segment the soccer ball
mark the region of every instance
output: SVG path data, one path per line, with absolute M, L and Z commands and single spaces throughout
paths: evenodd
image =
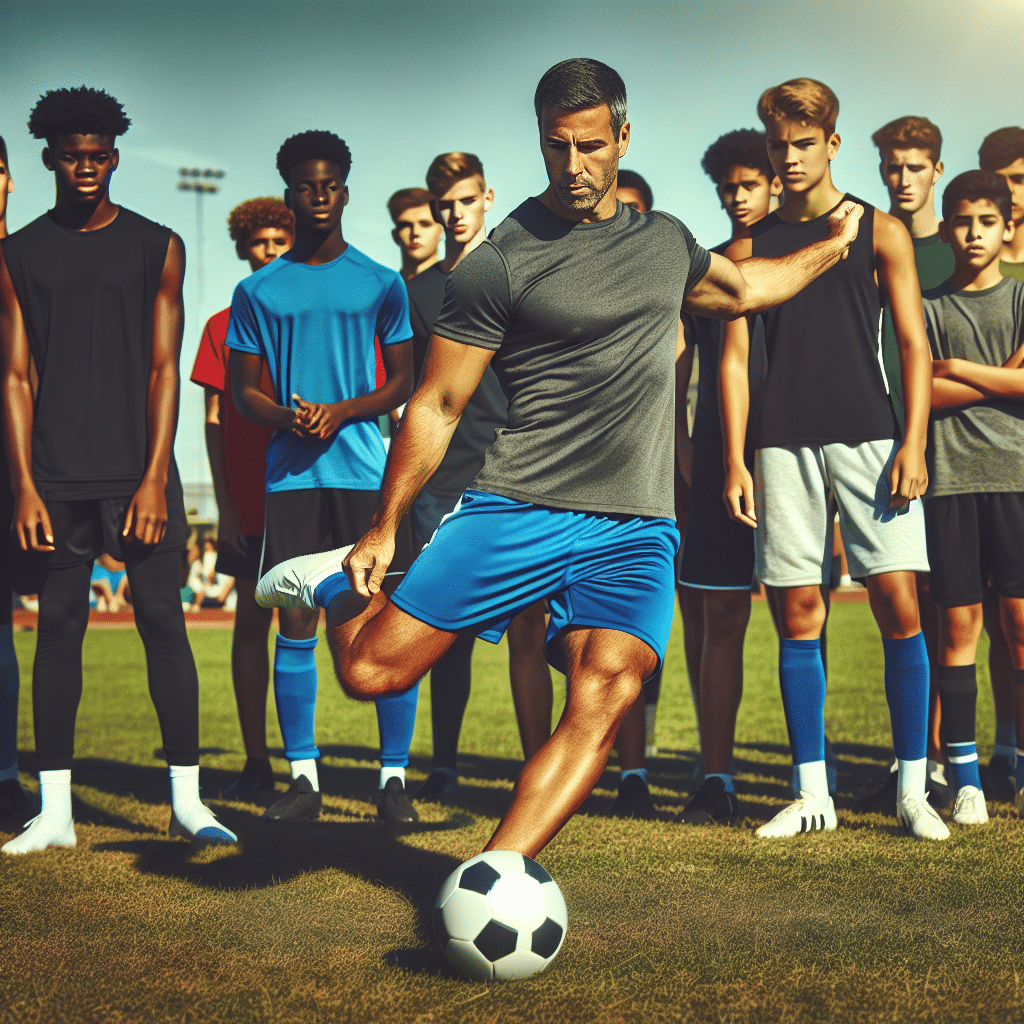
M 557 885 L 545 869 L 529 858 L 515 852 L 489 851 L 478 855 L 460 865 L 444 882 L 434 906 L 433 921 L 436 938 L 449 962 L 457 971 L 474 980 L 505 980 L 528 977 L 545 969 L 560 950 L 567 925 L 567 907 Z

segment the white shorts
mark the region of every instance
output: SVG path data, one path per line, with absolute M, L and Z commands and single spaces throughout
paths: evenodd
M 832 556 L 832 523 L 836 509 L 851 576 L 858 579 L 893 571 L 928 572 L 923 508 L 920 499 L 912 501 L 905 511 L 890 509 L 890 470 L 900 441 L 878 440 L 852 445 L 835 443 L 818 446 L 788 446 L 759 449 L 756 453 L 754 479 L 757 526 L 755 541 L 755 573 L 763 584 L 774 587 L 820 585 L 829 579 Z

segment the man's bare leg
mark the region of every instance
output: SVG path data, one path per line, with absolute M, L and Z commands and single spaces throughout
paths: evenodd
M 718 774 L 731 773 L 736 719 L 743 689 L 743 651 L 744 639 L 751 612 L 751 592 L 741 591 L 702 591 L 706 620 L 705 641 L 700 673 L 701 698 L 700 703 L 700 738 L 706 772 Z
M 618 726 L 640 692 L 641 681 L 656 671 L 657 655 L 646 643 L 631 635 L 615 630 L 573 627 L 564 636 L 568 673 L 567 702 L 560 721 L 551 737 L 528 762 L 516 782 L 512 804 L 485 849 L 513 850 L 534 857 L 558 832 L 589 795 L 604 770 Z
M 510 623 L 506 634 L 509 652 L 509 673 L 518 726 L 525 760 L 529 760 L 550 737 L 553 701 L 551 674 L 544 653 L 546 634 L 546 602 L 539 600 L 514 617 Z

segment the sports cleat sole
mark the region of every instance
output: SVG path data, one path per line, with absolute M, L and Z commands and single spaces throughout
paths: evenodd
M 758 828 L 755 834 L 759 838 L 781 838 L 819 831 L 834 831 L 838 824 L 833 801 L 830 796 L 823 808 L 819 801 L 814 801 L 810 795 L 802 792 L 800 798 L 775 815 L 770 821 Z

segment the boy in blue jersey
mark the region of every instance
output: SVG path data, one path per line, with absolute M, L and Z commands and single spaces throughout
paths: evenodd
M 347 145 L 331 132 L 305 132 L 287 139 L 277 154 L 277 167 L 287 185 L 284 199 L 296 217 L 295 243 L 291 251 L 241 282 L 235 291 L 227 340 L 234 400 L 243 415 L 276 431 L 267 450 L 267 487 L 262 574 L 287 559 L 353 542 L 366 530 L 377 502 L 386 453 L 376 419 L 402 404 L 412 391 L 412 348 L 406 291 L 398 273 L 373 261 L 343 240 L 340 221 L 349 196 L 345 183 L 352 161 Z M 314 731 L 317 678 L 314 653 L 319 612 L 290 608 L 281 613 L 274 664 L 274 684 L 278 715 L 293 780 L 287 794 L 266 810 L 266 817 L 284 820 L 318 816 L 321 808 Z M 418 695 L 414 687 L 410 692 L 376 702 L 382 741 L 382 765 L 377 802 L 379 816 L 395 823 L 417 818 L 405 793 L 404 778 Z M 260 390 L 261 362 L 265 358 L 275 388 L 274 400 Z M 387 380 L 377 388 L 374 337 L 379 339 Z M 410 557 L 408 531 L 400 531 L 398 567 Z

